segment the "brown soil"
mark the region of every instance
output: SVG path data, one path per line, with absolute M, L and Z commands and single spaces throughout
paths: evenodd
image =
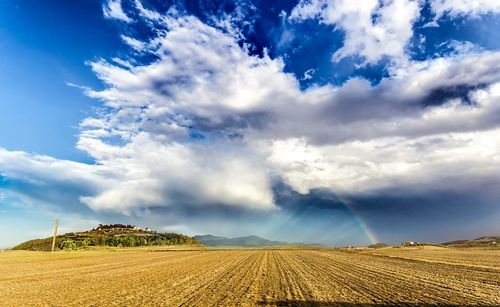
M 340 250 L 274 249 L 148 251 L 144 250 L 122 251 L 84 251 L 51 253 L 14 251 L 0 253 L 0 306 L 9 306 L 200 306 L 251 305 L 292 306 L 349 306 L 360 305 L 371 306 L 384 304 L 405 305 L 422 304 L 439 305 L 500 305 L 500 250 L 457 250 L 449 248 L 433 248 L 405 249 L 388 248 L 374 251 L 346 252 Z

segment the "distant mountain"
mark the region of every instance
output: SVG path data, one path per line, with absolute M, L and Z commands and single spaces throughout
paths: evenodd
M 262 238 L 254 235 L 241 237 L 231 238 L 224 237 L 211 235 L 197 235 L 192 238 L 196 240 L 207 246 L 269 246 L 284 245 L 288 245 L 291 243 L 279 241 L 273 241 Z
M 212 246 L 221 245 L 228 240 L 230 240 L 229 238 L 218 236 L 216 236 L 208 234 L 209 235 L 197 235 L 193 237 L 195 239 L 202 243 L 202 244 Z
M 447 246 L 462 247 L 496 247 L 500 246 L 500 236 L 485 236 L 471 240 L 459 240 L 447 242 L 442 244 Z

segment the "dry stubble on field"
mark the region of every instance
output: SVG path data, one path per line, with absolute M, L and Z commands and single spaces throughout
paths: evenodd
M 50 305 L 57 306 L 111 306 L 169 306 L 186 305 L 209 306 L 234 305 L 317 305 L 336 305 L 347 306 L 355 304 L 447 304 L 464 305 L 471 304 L 500 305 L 500 250 L 408 249 L 391 249 L 350 253 L 332 250 L 296 250 L 292 249 L 164 251 L 88 251 L 45 253 L 35 252 L 0 252 L 0 306 L 11 306 Z

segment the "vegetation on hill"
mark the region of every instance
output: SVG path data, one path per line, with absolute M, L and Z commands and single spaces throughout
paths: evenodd
M 459 240 L 443 243 L 442 244 L 446 246 L 461 247 L 500 247 L 500 236 L 486 236 L 478 238 L 471 240 Z
M 149 229 L 144 229 L 131 225 L 113 224 L 111 225 L 101 225 L 97 228 L 89 231 L 73 233 L 67 233 L 56 238 L 56 249 L 63 250 L 69 250 L 94 246 L 130 247 L 143 246 L 183 245 L 188 244 L 201 244 L 197 240 L 185 235 L 173 233 L 158 233 Z M 37 239 L 24 242 L 13 248 L 15 250 L 51 250 L 52 242 L 52 237 L 42 239 Z
M 373 244 L 367 247 L 372 248 L 381 248 L 390 246 L 384 243 L 377 243 Z
M 30 240 L 22 243 L 18 245 L 13 248 L 15 250 L 49 250 L 51 249 L 52 241 L 52 236 L 51 238 L 39 239 Z M 57 246 L 60 240 L 59 236 L 56 240 L 56 246 Z

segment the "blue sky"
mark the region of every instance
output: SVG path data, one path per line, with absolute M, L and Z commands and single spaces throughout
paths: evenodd
M 256 234 L 275 239 L 340 245 L 367 244 L 377 241 L 393 243 L 409 239 L 434 242 L 499 233 L 499 225 L 500 115 L 500 4 L 489 0 L 272 1 L 148 1 L 144 0 L 24 1 L 3 0 L 0 9 L 0 247 L 8 247 L 28 238 L 48 236 L 53 218 L 60 218 L 63 231 L 91 228 L 97 223 L 124 222 L 190 234 L 210 233 L 231 236 Z

